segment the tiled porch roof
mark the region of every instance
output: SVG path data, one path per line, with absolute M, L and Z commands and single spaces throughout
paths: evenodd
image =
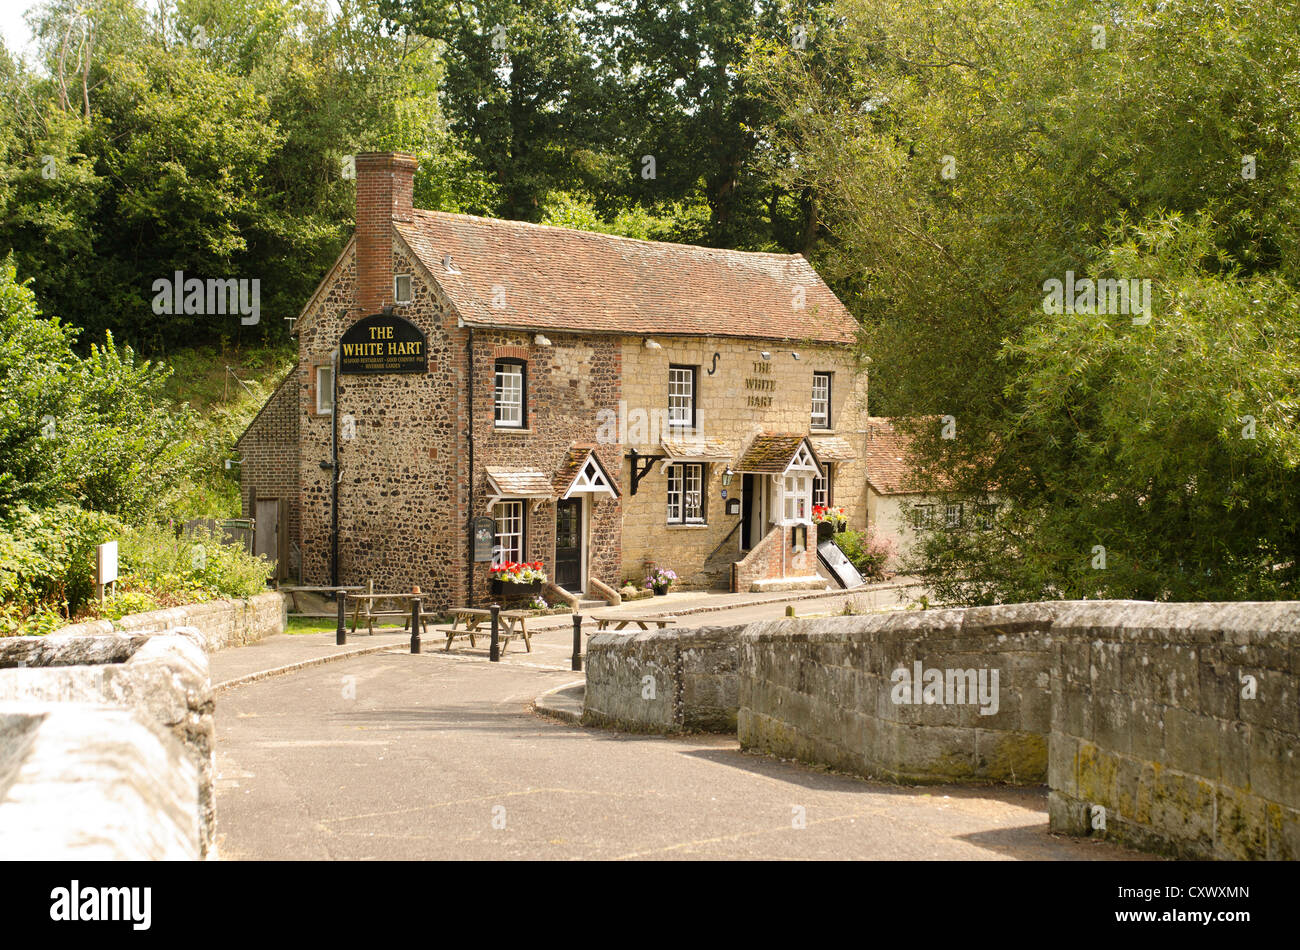
M 849 461 L 855 459 L 857 456 L 847 439 L 839 436 L 811 436 L 810 441 L 820 462 L 832 462 Z
M 799 434 L 768 434 L 764 433 L 755 437 L 735 467 L 736 471 L 744 473 L 780 475 L 785 472 L 807 437 Z M 814 458 L 817 450 L 812 448 Z
M 500 497 L 553 498 L 554 494 L 550 477 L 541 472 L 516 470 L 493 467 L 484 467 L 491 487 L 496 495 Z

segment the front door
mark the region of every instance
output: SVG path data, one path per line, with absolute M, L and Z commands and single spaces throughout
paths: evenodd
M 582 501 L 581 497 L 556 501 L 556 512 L 555 583 L 563 589 L 576 593 L 582 592 L 582 562 L 583 558 Z

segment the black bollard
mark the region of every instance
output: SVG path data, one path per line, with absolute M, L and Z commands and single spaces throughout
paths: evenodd
M 412 602 L 410 652 L 418 655 L 421 651 L 421 640 L 420 631 L 422 598 L 416 597 Z
M 573 614 L 573 651 L 571 665 L 573 671 L 582 671 L 582 655 L 581 628 L 583 619 L 581 614 Z
M 499 639 L 499 622 L 500 606 L 495 604 L 490 607 L 491 614 L 490 661 L 495 662 L 499 662 L 500 658 Z
M 346 645 L 346 609 L 347 591 L 340 591 L 336 593 L 337 601 L 337 616 L 336 645 Z

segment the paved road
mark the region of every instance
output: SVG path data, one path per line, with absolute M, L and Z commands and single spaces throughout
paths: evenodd
M 492 665 L 470 655 L 381 653 L 342 661 L 228 690 L 217 697 L 218 848 L 225 859 L 603 858 L 1106 859 L 1141 858 L 1110 845 L 1051 837 L 1046 830 L 1045 795 L 1041 790 L 908 788 L 879 785 L 740 752 L 734 737 L 657 738 L 621 735 L 551 722 L 528 711 L 528 702 L 546 689 L 573 681 L 575 674 L 512 651 L 510 662 Z

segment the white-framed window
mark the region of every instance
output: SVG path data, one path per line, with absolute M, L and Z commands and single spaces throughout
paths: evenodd
M 696 463 L 672 464 L 668 470 L 667 521 L 671 524 L 705 524 L 704 509 L 704 465 Z
M 831 463 L 825 463 L 823 467 L 825 476 L 813 476 L 813 505 L 827 507 L 832 503 L 833 498 L 830 485 L 833 477 Z
M 997 503 L 976 503 L 974 509 L 975 527 L 980 530 L 988 530 L 992 528 L 996 519 Z
M 493 506 L 492 514 L 495 524 L 496 537 L 493 552 L 493 564 L 497 565 L 507 562 L 522 562 L 524 547 L 524 501 L 500 501 Z
M 394 276 L 394 302 L 397 304 L 409 304 L 412 300 L 412 279 L 410 275 L 406 274 L 399 274 Z
M 830 412 L 831 398 L 831 384 L 832 374 L 824 372 L 814 372 L 813 377 L 811 421 L 811 428 L 827 429 L 831 428 Z
M 945 516 L 944 527 L 948 529 L 953 529 L 960 528 L 962 524 L 963 510 L 962 504 L 957 503 L 945 505 Z
M 495 362 L 495 379 L 494 418 L 496 428 L 525 428 L 526 412 L 526 368 L 522 360 L 502 359 Z
M 332 365 L 318 365 L 316 369 L 316 414 L 328 414 L 333 411 L 334 393 L 334 370 Z
M 796 474 L 784 476 L 783 495 L 784 508 L 783 512 L 784 520 L 788 522 L 807 521 L 811 516 L 811 478 L 807 475 Z
M 914 527 L 921 529 L 930 529 L 936 526 L 935 504 L 925 503 L 927 504 L 918 504 L 914 506 L 911 512 L 911 519 Z
M 668 411 L 668 424 L 672 427 L 694 428 L 696 422 L 696 379 L 697 375 L 695 367 L 672 365 L 669 370 Z

